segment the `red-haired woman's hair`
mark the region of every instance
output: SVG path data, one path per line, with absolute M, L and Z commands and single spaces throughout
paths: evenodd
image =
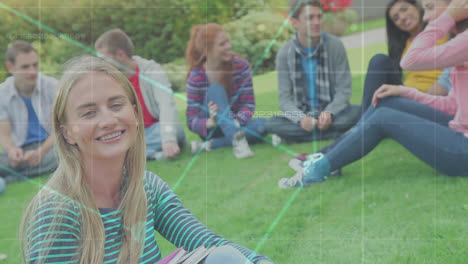
M 212 23 L 201 25 L 196 25 L 192 27 L 191 32 L 190 40 L 186 52 L 186 61 L 188 65 L 189 70 L 189 74 L 192 69 L 200 69 L 206 61 L 206 54 L 212 50 L 214 46 L 216 37 L 220 32 L 224 32 L 224 28 L 218 24 Z M 221 83 L 224 87 L 228 96 L 230 94 L 233 71 L 234 67 L 233 64 L 233 60 L 230 62 L 224 63 L 219 70 L 222 71 Z

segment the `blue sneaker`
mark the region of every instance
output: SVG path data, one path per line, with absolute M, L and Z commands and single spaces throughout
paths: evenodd
M 299 159 L 295 158 L 290 161 L 289 166 L 295 170 L 296 172 L 294 176 L 289 178 L 283 178 L 279 180 L 278 185 L 280 188 L 303 187 L 308 186 L 313 183 L 318 183 L 322 182 L 326 179 L 330 172 L 330 165 L 328 161 L 322 153 L 316 153 L 307 156 L 307 160 L 301 163 Z
M 330 164 L 327 158 L 321 153 L 316 153 L 308 156 L 308 158 L 303 164 L 304 171 L 304 175 L 302 181 L 304 186 L 307 186 L 313 183 L 319 183 L 325 181 L 327 177 L 330 173 Z

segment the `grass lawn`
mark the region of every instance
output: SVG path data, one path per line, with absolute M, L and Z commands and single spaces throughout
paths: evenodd
M 148 162 L 148 169 L 157 173 L 173 187 L 181 180 L 176 190 L 184 204 L 206 225 L 226 238 L 254 249 L 270 257 L 277 263 L 307 264 L 314 263 L 466 263 L 468 256 L 468 194 L 468 180 L 463 178 L 451 178 L 441 175 L 420 161 L 394 142 L 386 140 L 366 157 L 344 168 L 342 177 L 331 178 L 324 183 L 300 190 L 280 190 L 277 186 L 278 179 L 294 174 L 287 164 L 293 153 L 311 152 L 330 143 L 330 141 L 304 144 L 286 145 L 281 148 L 275 148 L 267 144 L 253 145 L 254 157 L 246 160 L 236 160 L 229 149 L 221 149 L 193 157 L 186 148 L 180 158 L 172 161 Z M 0 252 L 8 254 L 8 260 L 0 263 L 20 263 L 17 231 L 22 212 L 27 204 L 47 177 L 41 177 L 29 182 L 14 183 L 8 186 L 7 192 L 0 197 Z M 350 62 L 353 73 L 353 93 L 352 102 L 358 104 L 362 91 L 363 73 L 372 54 L 385 51 L 384 44 L 349 51 Z M 254 78 L 258 111 L 278 111 L 276 74 L 272 72 Z M 165 256 L 175 248 L 158 235 L 158 241 Z M 181 120 L 185 121 L 184 111 L 185 103 L 177 98 Z M 187 130 L 188 141 L 198 138 Z

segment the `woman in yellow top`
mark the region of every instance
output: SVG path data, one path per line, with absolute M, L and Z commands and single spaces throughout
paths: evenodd
M 399 65 L 400 60 L 410 45 L 415 36 L 419 34 L 424 28 L 425 24 L 422 19 L 427 20 L 430 18 L 424 17 L 424 10 L 416 0 L 391 0 L 386 9 L 386 27 L 388 43 L 388 55 L 380 54 L 375 55 L 370 61 L 364 85 L 364 93 L 362 103 L 362 113 L 366 110 L 370 104 L 373 95 L 375 91 L 384 84 L 397 85 L 405 84 L 403 85 L 416 88 L 419 90 L 430 94 L 439 95 L 446 95 L 450 87 L 444 82 L 439 83 L 438 79 L 442 72 L 442 69 L 438 70 L 424 71 L 406 71 L 404 75 Z M 441 39 L 438 44 L 444 43 L 448 39 Z M 439 0 L 441 6 L 446 0 Z

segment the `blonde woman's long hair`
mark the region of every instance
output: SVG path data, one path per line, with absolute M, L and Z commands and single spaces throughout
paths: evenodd
M 67 101 L 70 91 L 77 82 L 93 71 L 106 74 L 121 84 L 131 103 L 136 106 L 135 111 L 137 122 L 137 131 L 134 143 L 127 152 L 124 167 L 124 177 L 121 188 L 121 202 L 118 209 L 121 213 L 123 226 L 121 229 L 122 233 L 122 244 L 118 263 L 138 263 L 144 247 L 144 230 L 147 212 L 147 198 L 144 189 L 143 176 L 146 164 L 146 152 L 142 112 L 136 93 L 128 80 L 117 68 L 101 59 L 90 56 L 82 56 L 70 60 L 67 64 L 60 80 L 58 93 L 54 103 L 53 115 L 55 144 L 59 159 L 58 167 L 46 184 L 31 201 L 23 217 L 20 229 L 21 248 L 24 262 L 28 260 L 31 253 L 31 246 L 30 226 L 37 217 L 38 209 L 52 199 L 56 216 L 60 211 L 64 212 L 66 207 L 72 204 L 77 210 L 79 215 L 80 233 L 79 251 L 77 263 L 103 263 L 105 244 L 105 232 L 102 219 L 94 200 L 94 196 L 84 175 L 83 165 L 80 158 L 80 152 L 77 146 L 68 143 L 62 134 L 61 126 L 67 123 L 65 110 Z M 58 230 L 57 225 L 65 220 L 60 217 L 54 217 L 48 231 L 49 235 Z M 53 244 L 54 234 L 44 240 L 51 239 Z M 44 252 L 40 254 L 46 257 L 49 252 Z

